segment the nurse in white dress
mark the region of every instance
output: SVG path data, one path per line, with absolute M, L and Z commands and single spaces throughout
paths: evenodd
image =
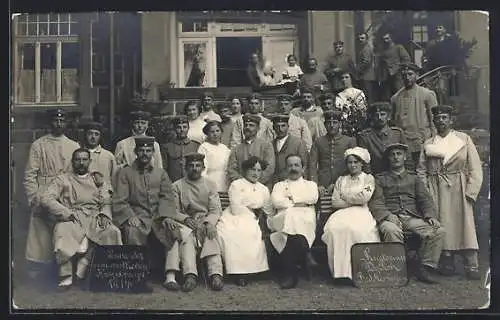
M 189 123 L 189 129 L 187 137 L 191 140 L 195 141 L 199 143 L 203 143 L 205 139 L 205 135 L 203 132 L 203 128 L 206 123 L 202 116 L 200 115 L 201 111 L 200 107 L 196 101 L 188 101 L 184 107 L 184 114 L 188 117 Z
M 349 174 L 338 178 L 335 185 L 332 196 L 332 205 L 335 211 L 331 214 L 324 227 L 324 232 L 321 239 L 327 246 L 328 263 L 331 274 L 334 279 L 343 278 L 352 279 L 351 256 L 351 246 L 357 243 L 376 242 L 380 242 L 377 226 L 375 221 L 367 205 L 375 189 L 375 181 L 373 176 L 362 171 L 363 166 L 370 162 L 370 156 L 367 149 L 357 147 L 346 150 L 344 155 Z
M 228 185 L 229 181 L 227 175 L 227 166 L 230 153 L 230 149 L 225 145 L 221 143 L 222 128 L 219 121 L 208 121 L 204 127 L 203 132 L 206 136 L 206 141 L 201 144 L 198 150 L 198 153 L 205 155 L 204 161 L 205 163 L 205 169 L 202 174 L 204 176 L 215 184 L 218 192 L 228 192 Z
M 262 233 L 257 216 L 264 219 L 273 212 L 269 189 L 258 181 L 267 164 L 258 158 L 253 156 L 242 163 L 242 169 L 245 177 L 232 182 L 228 191 L 230 203 L 229 207 L 224 210 L 217 225 L 218 232 L 226 274 L 238 275 L 236 283 L 240 286 L 245 286 L 248 280 L 246 275 L 263 272 L 269 270 L 267 255 Z

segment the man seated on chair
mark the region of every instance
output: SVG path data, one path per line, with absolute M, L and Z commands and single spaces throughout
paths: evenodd
M 72 171 L 58 176 L 51 182 L 41 196 L 40 202 L 42 206 L 46 208 L 50 216 L 57 221 L 53 231 L 53 237 L 55 257 L 59 268 L 60 281 L 58 287 L 65 290 L 73 285 L 73 258 L 77 258 L 77 269 L 76 274 L 77 280 L 84 280 L 94 245 L 122 245 L 120 230 L 112 224 L 111 203 L 112 187 L 100 172 L 89 172 L 90 154 L 88 150 L 80 148 L 74 151 L 71 159 Z M 77 256 L 79 252 L 83 256 Z
M 431 284 L 436 282 L 431 273 L 436 270 L 444 243 L 444 230 L 437 219 L 437 212 L 435 204 L 425 185 L 415 174 L 408 172 L 405 168 L 405 162 L 408 149 L 407 144 L 395 143 L 387 146 L 385 152 L 389 165 L 389 171 L 380 173 L 375 176 L 375 191 L 369 203 L 369 209 L 377 222 L 383 241 L 404 243 L 404 231 L 409 231 L 421 237 L 422 243 L 419 252 L 420 266 L 416 276 L 420 281 Z
M 276 214 L 268 216 L 268 226 L 271 231 L 270 240 L 273 246 L 279 254 L 284 268 L 284 277 L 280 285 L 282 289 L 287 289 L 296 287 L 298 280 L 298 266 L 306 270 L 309 275 L 309 268 L 315 264 L 310 255 L 310 249 L 315 239 L 316 221 L 315 205 L 319 196 L 317 184 L 313 181 L 303 179 L 304 169 L 303 161 L 299 155 L 292 154 L 286 157 L 286 162 L 288 170 L 288 176 L 286 180 L 279 182 L 275 184 L 271 194 L 271 198 L 273 205 L 277 210 Z
M 201 175 L 204 169 L 204 155 L 196 152 L 185 155 L 185 167 L 187 176 L 175 182 L 173 186 L 176 203 L 176 211 L 172 216 L 181 226 L 180 231 L 182 239 L 180 244 L 176 243 L 168 253 L 166 260 L 167 270 L 165 287 L 172 292 L 181 289 L 175 280 L 176 272 L 181 271 L 180 265 L 182 264 L 182 270 L 184 281 L 181 291 L 190 292 L 196 287 L 198 274 L 197 265 L 197 257 L 204 260 L 200 267 L 204 267 L 206 262 L 208 276 L 212 290 L 218 291 L 223 288 L 223 267 L 216 226 L 222 211 L 219 196 L 213 183 Z
M 175 210 L 175 204 L 171 182 L 165 170 L 157 167 L 153 167 L 152 160 L 154 152 L 155 139 L 151 137 L 137 137 L 135 141 L 135 147 L 136 159 L 131 166 L 126 166 L 118 172 L 116 191 L 113 200 L 114 223 L 121 229 L 124 243 L 130 245 L 140 245 L 144 246 L 148 244 L 148 237 L 152 231 L 161 244 L 165 247 L 165 253 L 180 239 L 179 229 L 174 220 L 170 218 Z M 176 232 L 165 232 L 172 229 Z

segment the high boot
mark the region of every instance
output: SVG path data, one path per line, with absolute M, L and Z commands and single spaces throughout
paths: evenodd
M 294 257 L 294 250 L 292 242 L 288 241 L 286 246 L 280 256 L 282 263 L 284 275 L 284 279 L 281 281 L 280 285 L 281 289 L 289 289 L 297 287 L 298 279 L 296 261 Z

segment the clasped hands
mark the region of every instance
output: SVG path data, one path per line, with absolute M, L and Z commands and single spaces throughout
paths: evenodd
M 184 224 L 191 229 L 196 232 L 199 232 L 206 237 L 211 240 L 215 239 L 217 235 L 217 231 L 215 226 L 209 222 L 205 222 L 203 223 L 194 219 L 190 217 L 188 217 L 184 220 Z

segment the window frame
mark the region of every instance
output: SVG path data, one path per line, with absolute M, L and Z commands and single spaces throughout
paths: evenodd
M 78 106 L 79 102 L 79 97 L 74 101 L 62 101 L 62 48 L 64 43 L 74 43 L 81 44 L 79 35 L 41 35 L 37 36 L 31 35 L 19 35 L 18 30 L 21 23 L 20 18 L 22 16 L 17 16 L 13 24 L 13 74 L 14 78 L 12 91 L 13 97 L 13 101 L 16 106 Z M 56 47 L 56 101 L 41 102 L 41 44 L 54 43 Z M 19 46 L 24 44 L 32 44 L 35 48 L 35 101 L 19 101 L 18 88 L 20 84 L 21 66 L 22 64 L 19 50 Z M 81 56 L 78 65 L 78 73 L 80 74 L 82 67 Z M 80 90 L 80 81 L 76 90 Z M 58 18 L 58 24 L 62 22 Z M 71 21 L 70 15 L 68 20 Z

